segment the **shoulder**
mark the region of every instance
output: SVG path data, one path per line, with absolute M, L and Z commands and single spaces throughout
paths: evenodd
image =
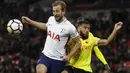
M 70 21 L 66 19 L 66 20 L 63 21 L 67 24 L 72 25 L 72 23 Z
M 77 37 L 78 35 L 78 33 L 75 27 L 70 21 L 67 20 L 63 22 L 66 22 L 64 23 L 66 27 L 67 31 L 67 35 L 68 34 L 73 38 Z
M 75 26 L 68 20 L 66 20 L 65 23 L 68 27 L 70 29 L 75 29 Z
M 49 21 L 53 21 L 54 20 L 54 16 L 50 16 L 48 20 Z
M 66 19 L 62 22 L 63 26 L 70 32 L 72 32 L 77 29 L 75 27 L 69 20 Z
M 90 32 L 89 31 L 89 36 L 93 37 L 93 34 Z
M 92 33 L 90 32 L 89 31 L 88 38 L 89 39 L 93 39 L 94 37 Z
M 89 33 L 89 37 L 93 39 L 98 39 L 96 38 L 100 39 L 99 38 L 94 36 L 90 31 Z
M 97 37 L 96 37 L 90 32 L 89 31 L 89 36 L 94 39 L 101 39 Z
M 95 37 L 90 31 L 89 33 L 89 39 L 91 42 L 95 42 L 101 38 Z

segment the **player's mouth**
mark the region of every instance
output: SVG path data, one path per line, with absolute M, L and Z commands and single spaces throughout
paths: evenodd
M 59 19 L 59 16 L 55 16 L 56 19 Z
M 55 16 L 55 20 L 58 22 L 59 22 L 63 19 L 57 16 Z

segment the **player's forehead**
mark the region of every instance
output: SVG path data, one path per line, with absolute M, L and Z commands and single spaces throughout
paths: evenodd
M 86 23 L 83 23 L 79 26 L 84 27 L 90 27 L 90 24 Z
M 52 9 L 55 10 L 61 10 L 62 6 L 61 8 L 61 5 L 55 5 L 57 6 L 53 6 Z

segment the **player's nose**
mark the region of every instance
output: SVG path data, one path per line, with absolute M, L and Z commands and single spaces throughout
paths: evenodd
M 85 31 L 88 35 L 89 31 L 87 28 Z

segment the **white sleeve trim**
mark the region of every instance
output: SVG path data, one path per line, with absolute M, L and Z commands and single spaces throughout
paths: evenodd
M 100 39 L 96 41 L 96 45 L 98 45 L 98 42 Z
M 78 33 L 73 37 L 72 38 L 78 37 L 76 36 L 80 35 Z

